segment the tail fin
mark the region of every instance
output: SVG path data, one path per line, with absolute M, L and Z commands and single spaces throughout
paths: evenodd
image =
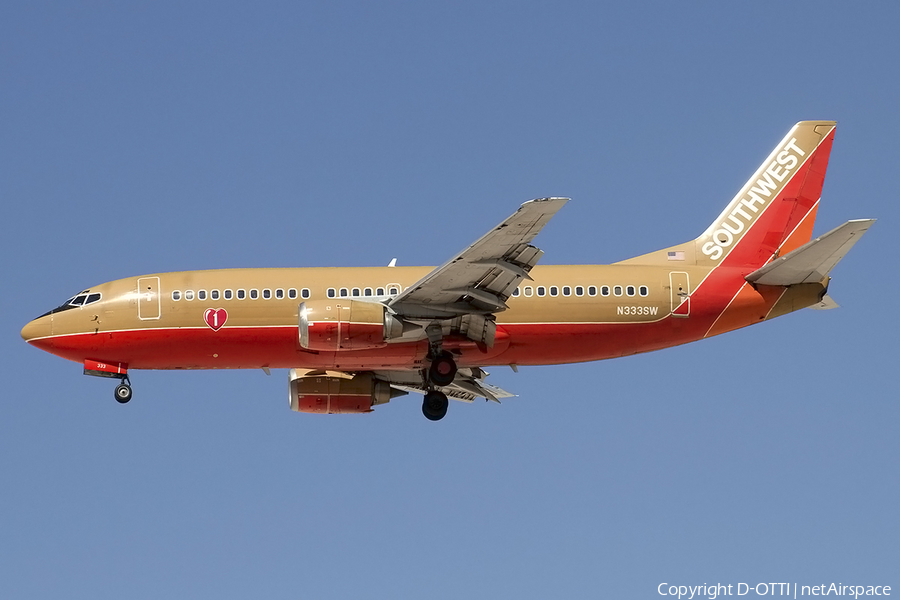
M 651 264 L 664 265 L 691 264 L 710 267 L 725 265 L 747 268 L 748 273 L 763 266 L 774 256 L 783 255 L 810 241 L 835 131 L 835 121 L 803 121 L 793 127 L 709 228 L 695 240 L 622 261 L 616 264 Z
M 794 126 L 720 215 L 701 236 L 694 241 L 696 264 L 704 266 L 726 265 L 730 266 L 760 268 L 773 257 L 787 253 L 810 240 L 835 131 L 835 121 L 803 121 Z

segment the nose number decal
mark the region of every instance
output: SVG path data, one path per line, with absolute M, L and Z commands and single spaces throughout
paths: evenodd
M 227 313 L 225 309 L 220 308 L 216 309 L 210 308 L 204 312 L 204 319 L 206 323 L 212 330 L 217 331 L 224 325 L 227 320 Z

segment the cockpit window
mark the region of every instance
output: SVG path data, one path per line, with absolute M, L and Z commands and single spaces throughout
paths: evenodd
M 85 290 L 70 298 L 60 306 L 40 316 L 46 316 L 64 311 L 89 305 L 101 300 L 102 295 L 99 293 L 91 293 L 90 290 Z
M 84 306 L 98 302 L 101 298 L 101 293 L 90 293 L 90 290 L 85 290 L 67 301 L 60 309 L 67 307 L 79 307 Z

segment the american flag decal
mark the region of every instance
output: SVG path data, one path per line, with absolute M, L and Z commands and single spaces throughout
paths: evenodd
M 674 260 L 681 261 L 685 260 L 685 256 L 683 251 L 670 251 L 666 254 L 668 254 L 668 260 Z

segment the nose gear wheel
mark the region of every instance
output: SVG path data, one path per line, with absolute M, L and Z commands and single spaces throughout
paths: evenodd
M 130 385 L 124 381 L 116 387 L 114 393 L 115 398 L 120 404 L 124 404 L 130 401 L 132 397 L 132 389 Z

